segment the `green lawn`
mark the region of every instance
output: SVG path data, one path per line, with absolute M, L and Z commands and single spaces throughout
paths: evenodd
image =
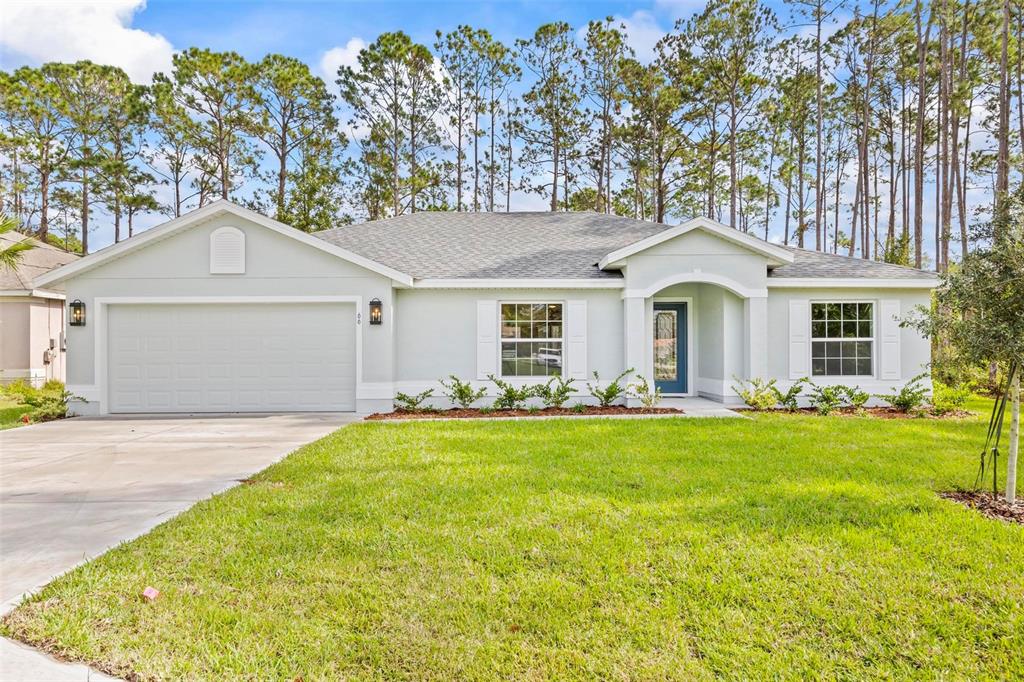
M 32 411 L 31 407 L 22 404 L 16 401 L 0 396 L 0 430 L 10 428 L 21 425 L 21 419 L 22 415 Z
M 451 423 L 360 423 L 307 446 L 250 483 L 208 501 L 152 532 L 57 580 L 5 621 L 5 633 L 121 675 L 186 679 L 540 679 L 877 678 L 1024 678 L 1024 528 L 988 519 L 935 495 L 936 490 L 972 482 L 986 420 L 949 421 L 767 415 L 747 420 L 582 420 Z M 144 603 L 137 595 L 149 584 L 163 592 L 155 603 Z

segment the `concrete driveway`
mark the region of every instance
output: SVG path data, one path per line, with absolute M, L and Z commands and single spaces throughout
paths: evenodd
M 270 465 L 295 449 L 357 419 L 352 414 L 287 414 L 280 415 L 75 419 L 0 431 L 0 615 L 14 608 L 24 594 L 47 584 L 52 578 L 126 540 L 142 534 L 211 495 L 236 485 L 240 480 Z M 24 645 L 0 638 L 0 678 L 6 682 L 110 680 L 84 666 L 61 663 Z
M 0 614 L 12 609 L 25 592 L 38 588 L 59 574 L 123 541 L 138 536 L 203 499 L 270 465 L 300 446 L 325 435 L 356 418 L 349 414 L 289 414 L 281 415 L 73 419 L 0 431 Z

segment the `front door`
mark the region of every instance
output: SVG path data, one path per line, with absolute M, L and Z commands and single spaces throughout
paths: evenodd
M 686 324 L 687 307 L 685 303 L 654 303 L 654 377 L 656 385 L 664 393 L 687 393 L 687 351 Z

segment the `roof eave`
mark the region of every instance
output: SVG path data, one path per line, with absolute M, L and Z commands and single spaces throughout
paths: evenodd
M 930 290 L 938 288 L 939 280 L 931 278 L 895 278 L 849 277 L 845 278 L 821 277 L 769 277 L 766 284 L 770 288 L 853 288 L 876 289 L 882 288 L 889 289 L 926 289 Z

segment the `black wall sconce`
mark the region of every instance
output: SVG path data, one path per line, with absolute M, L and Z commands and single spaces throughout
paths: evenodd
M 70 315 L 69 326 L 86 326 L 86 306 L 80 299 L 76 299 L 69 304 Z
M 382 302 L 377 298 L 373 298 L 369 304 L 369 320 L 371 325 L 382 325 L 383 319 Z

